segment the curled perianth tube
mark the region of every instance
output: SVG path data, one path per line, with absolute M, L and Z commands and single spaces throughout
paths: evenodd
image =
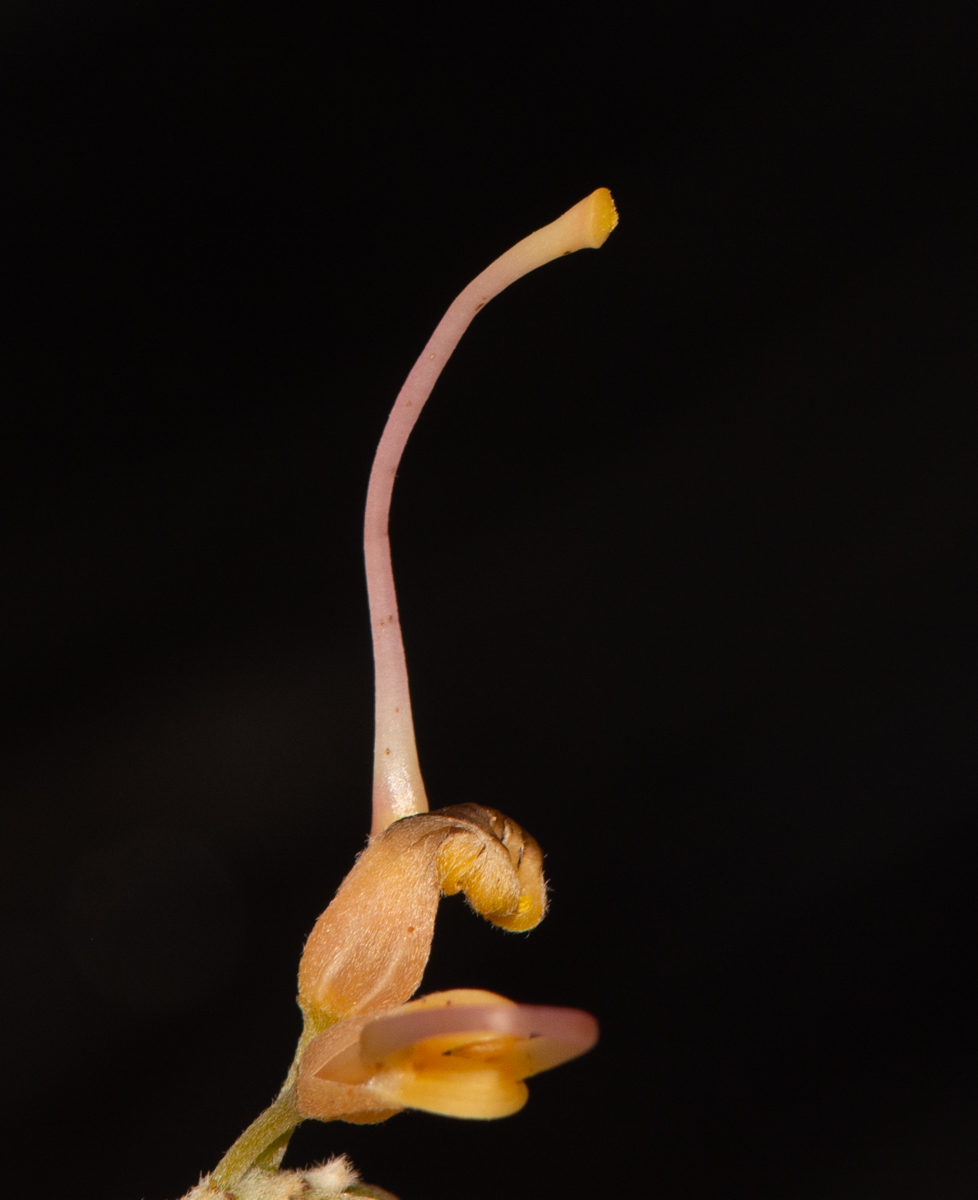
M 366 1014 L 402 1004 L 418 989 L 429 954 L 440 895 L 463 892 L 474 910 L 496 925 L 516 932 L 531 929 L 542 919 L 547 904 L 540 845 L 516 823 L 498 811 L 474 804 L 464 804 L 403 818 L 372 838 L 310 934 L 299 968 L 299 1002 L 305 1012 L 319 1023 L 338 1020 L 355 1013 Z

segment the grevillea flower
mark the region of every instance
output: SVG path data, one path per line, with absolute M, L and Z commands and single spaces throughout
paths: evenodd
M 298 997 L 305 1023 L 294 1060 L 278 1098 L 247 1129 L 191 1197 L 221 1190 L 233 1200 L 275 1200 L 299 1194 L 315 1200 L 329 1182 L 353 1177 L 345 1159 L 296 1175 L 278 1170 L 293 1129 L 305 1118 L 377 1123 L 408 1107 L 464 1118 L 497 1118 L 517 1112 L 527 1100 L 526 1078 L 586 1052 L 597 1040 L 597 1021 L 579 1010 L 522 1005 L 490 992 L 465 989 L 437 993 L 411 1001 L 428 961 L 440 895 L 463 892 L 474 911 L 511 932 L 531 930 L 546 914 L 546 889 L 541 848 L 516 822 L 494 809 L 468 803 L 429 812 L 416 749 L 407 672 L 390 557 L 388 522 L 393 480 L 410 432 L 450 354 L 476 313 L 515 280 L 544 263 L 586 247 L 599 248 L 618 222 L 608 189 L 598 189 L 553 223 L 523 239 L 483 271 L 451 304 L 405 382 L 384 429 L 371 474 L 365 514 L 364 546 L 376 677 L 373 818 L 370 840 L 309 936 L 300 964 Z

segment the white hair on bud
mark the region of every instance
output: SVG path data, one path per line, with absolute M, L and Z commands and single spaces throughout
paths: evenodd
M 234 1186 L 233 1191 L 216 1191 L 210 1187 L 210 1176 L 203 1177 L 198 1185 L 185 1196 L 182 1200 L 215 1200 L 230 1197 L 234 1200 L 305 1200 L 330 1200 L 341 1195 L 350 1186 L 359 1182 L 360 1176 L 347 1156 L 343 1154 L 315 1167 L 291 1171 L 270 1171 L 259 1168 L 250 1169 Z
M 306 1169 L 300 1173 L 313 1187 L 327 1195 L 340 1194 L 349 1186 L 358 1182 L 360 1177 L 350 1160 L 345 1154 L 341 1154 L 314 1168 Z

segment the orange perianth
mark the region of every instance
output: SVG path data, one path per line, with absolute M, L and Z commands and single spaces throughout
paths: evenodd
M 306 1015 L 320 1028 L 355 1014 L 373 1013 L 405 1003 L 419 986 L 430 951 L 440 893 L 464 892 L 473 908 L 493 923 L 511 930 L 529 929 L 543 918 L 547 891 L 542 872 L 542 854 L 535 840 L 502 814 L 478 805 L 461 805 L 402 819 L 371 840 L 310 934 L 299 968 L 299 1001 Z
M 299 999 L 304 1011 L 337 1020 L 354 1013 L 374 1012 L 405 1002 L 419 986 L 429 955 L 440 891 L 435 855 L 437 847 L 428 844 L 427 830 L 417 827 L 417 817 L 396 823 L 369 844 L 339 888 L 337 895 L 317 922 L 307 942 L 299 970 Z

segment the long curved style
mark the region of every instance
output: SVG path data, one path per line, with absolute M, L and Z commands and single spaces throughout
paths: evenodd
M 443 368 L 475 315 L 492 299 L 520 277 L 550 261 L 584 248 L 599 248 L 617 224 L 617 213 L 608 188 L 600 188 L 548 225 L 526 237 L 494 261 L 464 289 L 447 310 L 409 374 L 395 402 L 378 446 L 368 485 L 364 531 L 364 550 L 375 667 L 375 732 L 372 837 L 403 816 L 429 811 L 416 749 L 408 679 L 392 569 L 388 528 L 393 483 L 407 440 Z

